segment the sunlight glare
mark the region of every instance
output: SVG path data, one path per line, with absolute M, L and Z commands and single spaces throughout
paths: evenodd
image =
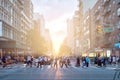
M 56 20 L 49 24 L 48 22 L 47 26 L 49 27 L 50 33 L 52 39 L 54 52 L 57 53 L 59 52 L 60 45 L 61 45 L 66 35 L 66 24 L 65 17 L 63 18 L 62 16 L 62 20 L 60 17 L 60 19 L 56 19 Z

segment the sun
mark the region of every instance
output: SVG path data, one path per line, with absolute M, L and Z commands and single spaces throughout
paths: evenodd
M 48 29 L 49 27 L 50 33 L 50 34 L 53 46 L 53 53 L 57 53 L 55 54 L 59 53 L 59 49 L 63 41 L 66 36 L 67 31 L 66 33 L 67 29 L 66 25 L 67 27 L 66 23 L 66 19 L 64 18 L 67 18 L 63 16 L 59 18 L 54 20 L 51 22 L 47 22 L 46 25 Z
M 59 49 L 61 44 L 61 40 L 56 40 L 58 39 L 54 40 L 53 41 L 53 45 L 54 53 L 57 53 L 55 54 L 59 53 Z
M 59 47 L 55 47 L 54 49 L 56 54 L 59 53 Z

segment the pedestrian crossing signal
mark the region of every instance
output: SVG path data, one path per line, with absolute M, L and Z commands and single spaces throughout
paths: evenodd
M 98 26 L 97 28 L 97 32 L 100 34 L 102 34 L 102 26 Z

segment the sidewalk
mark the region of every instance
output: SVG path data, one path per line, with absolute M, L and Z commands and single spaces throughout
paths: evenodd
M 105 66 L 100 67 L 100 66 L 89 65 L 97 68 L 110 69 L 120 69 L 120 65 L 118 65 L 114 64 L 116 65 L 111 64 L 113 65 L 107 64 L 105 68 Z
M 24 66 L 20 63 L 16 64 L 11 64 L 4 68 L 0 65 L 0 78 L 3 78 L 7 76 L 12 73 L 13 73 L 18 70 L 22 69 L 21 65 L 22 66 Z
M 107 65 L 108 68 L 119 69 L 120 67 L 120 65 L 114 64 L 116 65 L 113 64 L 111 65 Z
M 11 69 L 15 67 L 22 66 L 22 63 L 17 63 L 19 64 L 11 64 L 7 65 L 4 69 L 2 65 L 0 65 L 0 70 L 5 69 Z

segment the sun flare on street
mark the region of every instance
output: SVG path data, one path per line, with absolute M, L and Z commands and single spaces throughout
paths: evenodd
M 40 13 L 44 16 L 45 22 L 45 28 L 49 29 L 50 34 L 52 42 L 53 50 L 53 52 L 58 53 L 59 51 L 59 49 L 64 40 L 67 35 L 67 19 L 72 18 L 77 7 L 76 4 L 78 4 L 78 1 L 76 0 L 69 0 L 69 4 L 67 0 L 63 1 L 65 0 L 62 1 L 62 0 L 61 1 L 57 0 L 51 0 L 51 2 L 49 2 L 46 0 L 32 0 L 34 4 L 34 7 L 37 7 L 33 9 L 35 10 L 34 11 L 34 12 Z M 60 5 L 63 4 L 65 5 Z M 69 6 L 70 5 L 72 6 Z
M 0 80 L 120 80 L 120 0 L 0 0 Z
M 59 52 L 59 49 L 63 41 L 66 36 L 66 25 L 64 20 L 58 19 L 57 20 L 52 22 L 53 23 L 48 23 L 48 25 L 49 31 L 50 29 L 50 34 L 52 39 L 53 47 L 54 52 L 57 53 Z M 51 27 L 49 27 L 49 26 L 53 26 Z M 64 27 L 64 31 L 63 29 Z M 64 18 L 65 20 L 65 17 Z

